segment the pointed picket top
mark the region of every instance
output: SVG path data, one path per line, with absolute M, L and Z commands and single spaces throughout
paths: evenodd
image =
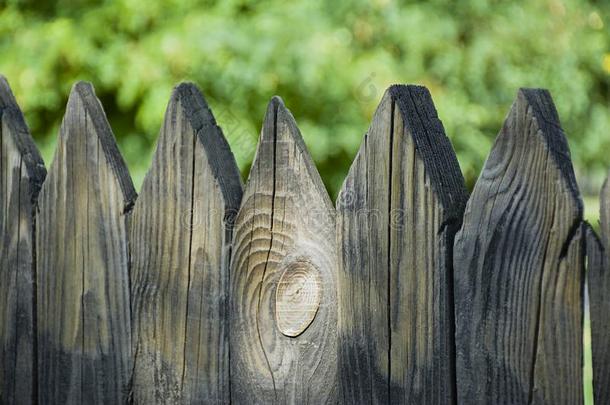
M 87 82 L 80 81 L 73 86 L 68 101 L 65 114 L 60 132 L 59 147 L 76 141 L 75 137 L 97 137 L 109 167 L 114 173 L 123 193 L 126 209 L 132 205 L 137 196 L 126 164 L 119 150 L 101 103 L 95 94 L 93 86 Z
M 73 86 L 61 127 L 55 156 L 40 193 L 36 221 L 38 339 L 38 398 L 41 403 L 126 403 L 132 363 L 131 346 L 131 320 L 129 298 L 127 223 L 126 211 L 131 207 L 136 196 L 128 171 L 120 154 L 100 103 L 90 84 L 81 82 Z
M 587 231 L 588 285 L 591 326 L 591 339 L 593 370 L 593 390 L 595 403 L 608 403 L 610 399 L 610 348 L 608 344 L 610 340 L 610 259 L 608 255 L 610 251 L 610 185 L 607 178 L 601 191 L 600 204 L 600 224 L 601 238 L 598 237 L 589 225 Z
M 226 201 L 227 207 L 238 207 L 241 201 L 242 189 L 243 187 L 240 174 L 236 164 L 235 159 L 228 143 L 216 121 L 206 101 L 194 83 L 182 83 L 176 87 L 171 102 L 179 102 L 196 133 L 197 139 L 205 151 L 209 167 Z
M 582 327 L 583 305 L 582 288 L 584 265 L 582 214 L 582 203 L 576 183 L 566 139 L 548 90 L 520 89 L 467 204 L 461 231 L 457 233 L 454 250 L 457 370 L 458 402 L 573 403 L 582 402 Z
M 425 87 L 410 85 L 394 85 L 385 92 L 340 193 L 337 203 L 337 228 L 340 251 L 339 268 L 339 367 L 342 396 L 347 403 L 386 403 L 397 402 L 424 403 L 455 402 L 454 383 L 453 323 L 451 250 L 454 235 L 459 226 L 467 195 L 465 185 L 455 154 L 438 117 L 429 92 Z
M 241 200 L 242 190 L 240 174 L 230 149 L 203 96 L 194 84 L 182 83 L 175 88 L 170 99 L 154 157 L 133 210 L 130 234 L 132 297 L 135 330 L 134 341 L 135 360 L 133 382 L 133 400 L 138 403 L 229 403 L 229 355 L 226 306 L 232 227 Z
M 537 134 L 542 136 L 548 149 L 564 179 L 566 187 L 572 195 L 573 201 L 578 211 L 577 215 L 583 216 L 583 204 L 576 180 L 568 144 L 565 134 L 561 126 L 559 117 L 556 108 L 549 91 L 544 89 L 521 88 L 518 93 L 518 102 L 527 104 L 531 110 L 532 118 L 532 125 L 538 128 Z
M 428 89 L 424 86 L 410 85 L 393 85 L 388 90 L 388 94 L 399 111 L 405 133 L 413 139 L 415 152 L 423 164 L 427 175 L 440 203 L 444 208 L 446 219 L 460 220 L 468 196 L 463 177 L 455 152 L 440 120 Z
M 34 209 L 38 193 L 46 175 L 45 167 L 6 79 L 0 75 L 0 328 L 0 403 L 35 403 L 36 382 L 35 367 L 35 333 L 34 282 Z
M 302 163 L 307 172 L 311 185 L 316 190 L 324 205 L 323 207 L 333 211 L 333 204 L 324 185 L 320 175 L 306 146 L 292 114 L 286 107 L 281 97 L 275 95 L 268 104 L 256 154 L 252 164 L 252 171 L 261 167 L 267 168 L 274 166 L 269 163 L 274 162 L 281 165 L 290 163 L 287 155 L 281 155 L 281 152 L 287 152 L 287 148 L 293 145 L 298 149 L 298 157 L 303 160 Z M 268 156 L 276 160 L 267 161 Z M 248 183 L 255 177 L 249 176 Z M 279 150 L 276 145 L 280 145 Z
M 231 383 L 232 401 L 243 403 L 293 402 L 306 397 L 309 403 L 336 403 L 336 321 L 336 253 L 334 209 L 293 118 L 279 97 L 274 97 L 268 105 L 257 150 L 236 221 L 231 266 L 231 337 Z
M 16 101 L 6 78 L 0 74 L 0 110 L 2 117 L 3 134 L 10 136 L 13 144 L 21 158 L 30 182 L 31 188 L 32 198 L 35 199 L 38 193 L 46 175 L 46 170 L 40 154 L 31 136 L 22 113 Z

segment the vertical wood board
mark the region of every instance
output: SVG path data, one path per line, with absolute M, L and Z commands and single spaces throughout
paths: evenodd
M 6 404 L 15 403 L 25 404 L 35 402 L 37 393 L 36 366 L 35 260 L 35 251 L 34 240 L 35 230 L 34 211 L 39 191 L 46 174 L 43 162 L 30 134 L 22 114 L 17 104 L 6 79 L 0 75 L 0 262 L 0 403 Z
M 130 236 L 132 263 L 132 296 L 135 330 L 134 345 L 135 365 L 134 369 L 133 396 L 136 403 L 150 404 L 181 403 L 230 403 L 227 304 L 230 249 L 233 221 L 239 207 L 242 190 L 240 175 L 229 147 L 203 97 L 193 84 L 181 84 L 174 90 L 169 103 L 154 158 L 133 211 Z
M 589 306 L 591 325 L 591 343 L 592 351 L 594 399 L 596 404 L 603 404 L 610 403 L 610 267 L 610 262 L 608 257 L 610 237 L 610 185 L 607 179 L 601 191 L 600 211 L 600 221 L 601 239 L 597 237 L 592 229 L 588 226 L 587 235 L 588 279 Z
M 231 270 L 231 380 L 232 402 L 240 404 L 292 403 L 307 404 L 335 403 L 337 399 L 336 335 L 337 327 L 335 220 L 334 210 L 293 118 L 280 99 L 275 96 L 268 107 L 257 151 L 236 222 Z
M 584 248 L 582 226 L 582 204 L 571 164 L 567 142 L 550 95 L 547 90 L 521 89 L 499 134 L 467 205 L 461 230 L 456 236 L 454 252 L 458 402 L 479 403 L 579 403 L 583 402 L 582 381 L 582 343 Z
M 129 174 L 115 142 L 101 105 L 90 84 L 79 82 L 73 88 L 68 101 L 66 114 L 61 125 L 57 149 L 46 180 L 40 192 L 36 239 L 37 253 L 38 367 L 40 403 L 86 403 L 91 404 L 124 403 L 127 398 L 129 379 L 132 367 L 127 230 L 127 213 L 136 197 Z
M 341 191 L 337 205 L 340 254 L 339 269 L 339 360 L 342 403 L 451 403 L 455 401 L 454 378 L 452 257 L 453 237 L 459 226 L 467 197 L 467 193 L 457 159 L 437 114 L 428 90 L 419 86 L 392 86 L 385 93 Z

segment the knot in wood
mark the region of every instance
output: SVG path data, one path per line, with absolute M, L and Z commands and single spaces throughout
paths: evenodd
M 319 270 L 310 262 L 303 260 L 297 260 L 287 265 L 278 282 L 276 291 L 275 314 L 278 329 L 285 335 L 291 337 L 295 337 L 304 332 L 309 325 L 313 322 L 320 304 L 321 298 L 321 278 Z

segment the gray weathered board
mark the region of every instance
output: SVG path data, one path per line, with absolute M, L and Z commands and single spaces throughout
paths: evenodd
M 593 372 L 593 383 L 594 399 L 596 404 L 610 404 L 610 266 L 610 260 L 608 254 L 610 250 L 610 184 L 607 178 L 601 191 L 600 216 L 601 241 L 589 226 L 587 232 L 588 280 L 589 304 L 591 327 L 591 337 Z
M 467 196 L 467 192 L 455 154 L 445 133 L 427 89 L 419 86 L 392 86 L 386 91 L 344 184 L 337 203 L 338 239 L 341 253 L 339 264 L 339 361 L 342 403 L 452 403 L 455 399 L 454 376 L 452 262 L 453 237 L 459 227 Z
M 230 313 L 231 381 L 232 401 L 239 404 L 317 404 L 337 402 L 336 337 L 337 328 L 335 218 L 334 209 L 292 116 L 278 97 L 272 99 L 267 110 L 258 147 L 235 226 L 231 270 Z
M 0 404 L 23 404 L 32 403 L 36 397 L 35 317 L 34 220 L 34 211 L 38 194 L 46 173 L 42 160 L 30 135 L 22 114 L 4 77 L 0 76 L 0 289 Z
M 457 371 L 458 403 L 578 404 L 583 401 L 582 366 L 583 281 L 584 263 L 581 198 L 576 184 L 567 143 L 549 93 L 545 90 L 521 89 L 499 134 L 466 208 L 462 228 L 456 237 L 454 249 Z
M 127 211 L 136 197 L 127 169 L 119 152 L 100 103 L 90 84 L 80 82 L 73 87 L 61 127 L 56 153 L 40 193 L 36 236 L 37 256 L 38 366 L 39 400 L 41 404 L 90 404 L 125 403 L 127 396 L 129 378 L 132 366 L 128 263 L 127 224 Z
M 233 221 L 239 207 L 242 191 L 240 175 L 229 147 L 203 97 L 193 84 L 180 84 L 172 93 L 151 168 L 144 181 L 140 195 L 134 207 L 130 231 L 132 296 L 134 324 L 134 351 L 133 400 L 139 404 L 194 403 L 229 403 L 230 397 L 227 311 L 230 247 Z

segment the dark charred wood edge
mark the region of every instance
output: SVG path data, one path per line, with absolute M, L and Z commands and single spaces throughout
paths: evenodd
M 548 149 L 560 172 L 566 181 L 567 186 L 575 201 L 579 210 L 578 215 L 581 219 L 583 216 L 583 205 L 573 169 L 571 157 L 566 136 L 561 126 L 558 114 L 550 93 L 547 89 L 525 88 L 521 88 L 519 91 L 532 109 L 533 115 L 536 119 L 542 137 Z M 571 234 L 577 231 L 578 226 L 574 226 Z
M 44 163 L 39 151 L 34 142 L 22 112 L 18 105 L 8 82 L 4 76 L 0 74 L 0 126 L 3 121 L 10 129 L 8 134 L 4 134 L 0 127 L 0 136 L 11 136 L 26 172 L 28 177 L 29 187 L 27 191 L 30 200 L 31 214 L 31 238 L 35 243 L 36 237 L 36 210 L 38 196 L 47 173 Z M 37 403 L 38 395 L 38 373 L 37 368 L 38 364 L 37 322 L 36 250 L 36 243 L 32 244 L 32 263 L 31 276 L 33 281 L 32 288 L 32 313 L 33 317 L 32 332 L 33 339 L 32 346 L 33 355 L 32 374 L 32 391 L 30 395 L 33 403 Z
M 414 141 L 416 152 L 422 161 L 436 193 L 445 211 L 444 224 L 454 221 L 459 229 L 468 196 L 464 180 L 455 152 L 440 120 L 428 89 L 422 86 L 412 85 L 393 85 L 388 89 L 393 101 L 398 107 L 403 119 L 405 128 L 411 136 Z
M 217 124 L 212 112 L 203 95 L 193 83 L 182 83 L 175 87 L 170 103 L 179 100 L 188 120 L 204 150 L 208 159 L 209 166 L 224 198 L 226 209 L 235 211 L 240 206 L 243 186 L 240 173 L 229 145 L 221 129 Z
M 86 111 L 94 126 L 96 135 L 97 135 L 104 152 L 107 162 L 117 177 L 124 199 L 124 212 L 130 211 L 137 197 L 133 183 L 126 164 L 119 150 L 113 133 L 104 111 L 101 103 L 96 96 L 93 86 L 89 83 L 80 81 L 73 85 L 72 94 L 78 95 Z
M 8 83 L 5 77 L 0 74 L 0 114 L 10 128 L 13 140 L 20 154 L 28 174 L 30 185 L 30 193 L 31 201 L 34 205 L 47 173 L 43 160 L 31 136 L 23 115 L 16 101 Z

